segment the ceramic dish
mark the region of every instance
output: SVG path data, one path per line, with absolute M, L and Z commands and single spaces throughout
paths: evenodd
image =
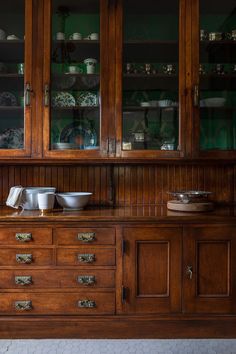
M 68 125 L 62 130 L 62 131 L 60 135 L 60 142 L 63 143 L 68 143 L 73 144 L 77 146 L 77 148 L 83 149 L 87 146 L 96 146 L 97 142 L 97 138 L 95 132 L 88 128 L 86 128 L 79 124 L 72 123 Z
M 160 107 L 167 107 L 172 105 L 172 101 L 168 99 L 164 99 L 166 100 L 158 100 L 157 102 L 157 106 Z
M 75 99 L 72 94 L 71 94 L 67 92 L 59 92 L 55 94 L 54 95 L 52 98 L 52 106 L 55 107 L 74 107 L 76 104 Z
M 89 200 L 89 198 L 92 194 L 93 193 L 85 192 L 70 192 L 66 193 L 62 193 L 56 194 L 56 197 L 57 201 L 61 207 L 65 210 L 82 210 L 87 204 Z
M 0 106 L 17 106 L 17 100 L 15 95 L 10 92 L 3 92 L 1 93 L 0 94 Z
M 200 107 L 221 107 L 225 105 L 226 99 L 221 97 L 211 97 L 213 98 L 208 98 L 200 100 Z
M 86 107 L 87 106 L 97 106 L 98 104 L 97 94 L 89 91 L 81 91 L 76 94 L 76 103 L 77 105 Z
M 22 128 L 11 128 L 4 130 L 0 135 L 0 146 L 1 148 L 12 149 L 23 149 L 24 145 L 24 129 Z
M 213 192 L 205 191 L 189 190 L 191 191 L 178 191 L 168 192 L 168 194 L 169 194 L 178 200 L 184 203 L 188 203 L 197 199 L 207 199 L 210 194 Z

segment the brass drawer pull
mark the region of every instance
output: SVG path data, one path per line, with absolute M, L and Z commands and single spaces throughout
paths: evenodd
M 15 284 L 18 285 L 31 285 L 32 283 L 32 276 L 15 276 Z
M 85 299 L 83 300 L 79 300 L 78 303 L 78 307 L 83 308 L 95 308 L 96 306 L 96 302 L 92 300 Z
M 32 263 L 33 259 L 32 254 L 16 254 L 16 260 L 18 263 L 27 264 L 28 264 Z
M 20 242 L 27 242 L 32 241 L 32 234 L 30 233 L 16 233 L 15 236 L 16 240 Z
M 93 263 L 95 260 L 95 254 L 78 254 L 78 261 L 82 263 Z
M 96 236 L 95 232 L 81 232 L 83 233 L 78 233 L 77 237 L 79 241 L 86 243 L 89 243 L 95 241 L 96 237 Z
M 87 286 L 95 284 L 96 278 L 95 280 L 95 276 L 91 275 L 93 276 L 87 275 L 81 275 L 83 276 L 78 276 L 78 283 L 80 284 L 87 285 Z
M 21 311 L 25 311 L 32 310 L 32 301 L 28 300 L 30 301 L 15 301 L 15 309 Z

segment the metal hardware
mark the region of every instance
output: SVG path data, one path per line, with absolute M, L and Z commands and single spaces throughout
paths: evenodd
M 108 154 L 115 154 L 116 152 L 116 139 L 114 138 L 108 138 Z
M 191 281 L 193 274 L 193 267 L 189 265 L 188 264 L 186 271 L 186 273 Z
M 27 264 L 28 264 L 32 263 L 33 259 L 32 254 L 16 254 L 16 260 L 18 263 Z
M 32 310 L 32 301 L 28 300 L 29 301 L 15 301 L 15 309 L 21 311 L 25 311 Z
M 91 275 L 93 276 L 87 275 L 81 275 L 83 276 L 78 276 L 78 283 L 84 285 L 89 286 L 95 284 L 96 279 L 95 276 Z
M 83 233 L 78 233 L 77 237 L 79 241 L 86 243 L 89 243 L 95 241 L 96 235 L 96 233 L 94 232 L 81 232 Z
M 194 106 L 197 107 L 199 106 L 199 89 L 198 85 L 194 85 L 194 91 L 193 89 L 194 99 Z
M 95 254 L 78 254 L 78 261 L 82 263 L 91 263 L 95 261 Z
M 125 303 L 127 298 L 127 288 L 123 286 L 122 285 L 121 294 L 121 299 L 122 303 Z
M 16 233 L 15 236 L 16 240 L 20 242 L 27 242 L 32 241 L 32 234 L 30 233 Z
M 25 90 L 24 94 L 25 100 L 25 106 L 30 106 L 31 102 L 31 95 L 33 91 L 31 88 L 31 87 L 30 83 L 26 83 L 25 86 Z
M 20 285 L 24 286 L 27 285 L 31 285 L 32 283 L 32 276 L 15 276 L 15 283 L 16 285 Z
M 47 107 L 49 106 L 50 102 L 50 93 L 49 84 L 45 84 L 44 89 L 44 106 Z
M 126 252 L 126 248 L 127 244 L 126 246 L 126 240 L 122 240 L 122 257 Z
M 78 307 L 83 308 L 95 308 L 96 306 L 96 302 L 92 300 L 85 299 L 83 300 L 79 300 L 78 303 Z

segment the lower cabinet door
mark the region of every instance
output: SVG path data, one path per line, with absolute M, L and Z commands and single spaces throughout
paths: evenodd
M 134 314 L 143 313 L 173 313 L 181 311 L 181 261 L 182 229 L 177 227 L 173 228 L 163 227 L 142 227 L 140 228 L 125 228 L 123 236 L 124 242 L 123 275 L 123 304 L 122 311 L 126 313 Z
M 228 227 L 224 225 L 205 227 L 197 226 L 185 227 L 184 232 L 184 260 L 183 264 L 184 300 L 184 311 L 188 313 L 210 313 L 214 314 L 235 313 L 236 307 L 236 227 Z

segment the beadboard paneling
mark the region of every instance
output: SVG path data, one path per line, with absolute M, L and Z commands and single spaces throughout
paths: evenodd
M 236 168 L 230 165 L 226 166 L 219 165 L 211 166 L 181 165 L 158 165 L 154 166 L 119 166 L 115 167 L 116 205 L 123 205 L 147 204 L 162 203 L 166 203 L 169 197 L 166 191 L 199 189 L 200 190 L 208 190 L 213 192 L 212 199 L 218 202 L 231 202 L 236 201 L 235 189 L 236 185 Z
M 0 166 L 0 203 L 4 204 L 11 186 L 17 185 L 28 186 L 55 186 L 59 192 L 74 191 L 88 191 L 94 193 L 89 204 L 98 205 L 108 205 L 112 203 L 111 198 L 113 197 L 114 205 L 121 205 L 160 204 L 165 203 L 168 199 L 167 191 L 186 189 L 208 190 L 213 192 L 212 199 L 218 202 L 236 202 L 236 166 L 230 165 L 138 165 L 117 165 L 113 167 L 111 165 L 95 166 L 91 165 L 85 166 L 76 165 L 68 166 L 43 166 L 37 165 L 31 166 L 25 165 L 15 165 L 5 166 Z
M 45 166 L 0 166 L 0 203 L 4 205 L 10 188 L 15 185 L 30 186 L 55 186 L 58 192 L 75 191 L 88 191 L 94 193 L 90 200 L 90 204 L 109 204 L 110 188 L 109 190 L 110 180 L 110 174 L 111 168 L 108 166 L 97 167 L 91 166 L 55 166 L 51 167 Z

